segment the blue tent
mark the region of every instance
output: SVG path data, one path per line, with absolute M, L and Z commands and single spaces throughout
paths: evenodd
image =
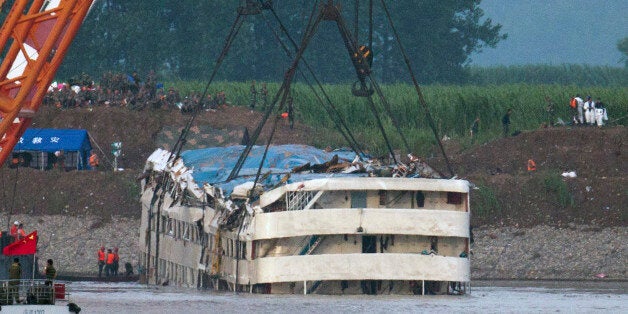
M 19 159 L 21 165 L 42 169 L 49 169 L 55 166 L 60 159 L 61 153 L 63 157 L 63 166 L 66 170 L 73 169 L 83 170 L 90 169 L 88 162 L 89 156 L 92 148 L 87 131 L 80 129 L 42 129 L 28 128 L 15 146 L 13 152 L 13 157 Z

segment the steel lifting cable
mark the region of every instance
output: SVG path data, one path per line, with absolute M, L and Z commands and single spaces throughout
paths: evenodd
M 316 98 L 319 104 L 324 108 L 339 132 L 344 138 L 361 161 L 364 153 L 359 147 L 357 142 L 344 122 L 344 121 L 326 93 L 321 84 L 317 79 L 313 71 L 305 59 L 306 58 L 302 58 L 303 63 L 308 69 L 310 74 L 317 83 L 328 103 L 325 103 L 303 71 L 299 71 L 299 73 Z M 271 25 L 264 15 L 263 17 L 268 27 L 272 30 L 273 34 L 289 58 L 293 58 L 291 51 L 289 49 L 276 31 Z M 287 34 L 290 40 L 292 41 L 288 34 Z M 342 128 L 345 127 L 346 131 Z
M 398 163 L 393 149 L 387 136 L 381 120 L 371 96 L 367 96 L 369 106 L 375 118 L 378 127 L 381 133 L 387 147 L 395 163 Z M 355 50 L 353 49 L 354 45 L 350 37 L 346 27 L 340 18 L 336 23 L 342 38 L 349 53 L 351 58 L 356 54 L 362 57 L 363 64 L 365 61 L 363 56 Z M 365 89 L 367 88 L 364 78 L 358 77 L 362 88 Z
M 411 150 L 409 146 L 408 142 L 401 129 L 399 123 L 383 93 L 381 89 L 377 83 L 370 74 L 371 70 L 368 63 L 365 59 L 363 54 L 357 52 L 350 52 L 356 55 L 361 58 L 361 63 L 367 70 L 366 72 L 371 84 L 375 89 L 385 110 L 387 115 L 391 118 L 392 122 L 401 138 L 407 152 L 411 154 Z M 347 35 L 347 39 L 349 43 L 347 47 L 351 46 L 351 39 L 348 35 L 349 33 L 346 27 L 342 21 L 339 21 L 339 29 L 342 25 L 342 28 Z M 367 88 L 365 82 L 361 82 L 363 89 Z M 370 95 L 369 97 L 369 101 L 372 102 Z M 372 11 L 372 1 L 371 3 L 371 13 Z M 372 18 L 371 20 L 371 30 L 372 28 Z M 372 41 L 372 36 L 370 40 Z M 343 32 L 341 29 L 341 33 Z
M 284 82 L 273 98 L 273 99 L 270 105 L 267 109 L 249 141 L 240 155 L 228 177 L 225 181 L 230 181 L 236 177 L 243 166 L 253 146 L 257 141 L 265 124 L 273 110 L 281 94 L 285 88 L 285 79 Z M 307 22 L 305 33 L 308 33 L 312 23 L 316 6 L 317 6 L 317 0 L 313 2 L 314 7 Z M 262 0 L 258 2 L 263 4 Z M 271 11 L 273 6 L 270 6 Z M 262 158 L 262 163 L 264 161 Z
M 355 0 L 355 6 L 354 11 L 355 9 L 354 15 L 355 13 L 354 28 L 354 37 L 356 38 L 356 42 L 360 41 L 359 40 L 359 0 Z
M 276 104 L 280 94 L 289 86 L 289 78 L 294 77 L 294 72 L 299 61 L 305 50 L 301 49 L 297 54 L 293 63 L 288 70 L 285 75 L 284 81 L 274 98 L 267 111 L 255 130 L 251 139 L 250 143 L 248 143 L 242 152 L 231 172 L 227 178 L 227 181 L 230 181 L 237 177 L 245 161 L 253 147 L 253 143 L 255 143 L 259 137 L 266 122 Z M 321 16 L 317 17 L 316 21 L 312 23 L 315 10 L 313 11 L 305 31 L 302 42 L 302 46 L 305 47 L 311 38 L 310 31 L 320 24 Z M 281 111 L 282 107 L 279 108 Z M 281 106 L 283 106 L 282 102 Z
M 259 125 L 251 138 L 251 142 L 247 144 L 227 179 L 229 181 L 236 178 L 251 150 L 253 145 L 257 140 L 265 123 L 277 102 L 279 95 L 288 88 L 296 70 L 298 64 L 312 36 L 313 31 L 317 29 L 322 19 L 322 15 L 318 15 L 316 19 L 313 23 L 309 23 L 302 41 L 301 48 L 300 48 L 284 78 L 284 81 L 280 89 L 277 93 Z M 283 101 L 280 105 L 279 110 L 283 109 Z
M 424 109 L 428 123 L 433 132 L 435 136 L 446 163 L 448 169 L 452 177 L 456 175 L 455 174 L 451 165 L 441 141 L 433 120 L 430 113 L 429 108 L 424 98 L 419 85 L 413 72 L 412 67 L 407 54 L 404 47 L 401 42 L 400 38 L 392 20 L 390 13 L 386 5 L 384 0 L 381 0 L 381 3 L 394 35 L 402 53 L 405 62 L 416 90 L 417 94 L 419 98 L 419 102 Z
M 369 0 L 369 47 L 371 50 L 372 52 L 373 48 L 373 26 L 374 22 L 373 13 L 373 0 Z M 356 39 L 357 41 L 357 36 Z
M 347 140 L 353 151 L 357 153 L 361 161 L 362 159 L 360 154 L 364 155 L 364 152 L 360 148 L 357 141 L 341 116 L 340 113 L 334 105 L 329 96 L 326 92 L 321 83 L 319 79 L 315 75 L 313 70 L 307 61 L 303 57 L 303 62 L 307 69 L 319 88 L 321 92 L 324 96 L 327 103 L 331 109 L 327 108 L 326 109 L 332 118 L 332 119 L 336 118 L 342 126 L 347 134 L 347 136 L 351 138 L 351 141 Z M 281 30 L 286 35 L 288 39 L 296 50 L 298 51 L 298 47 L 296 43 L 289 33 L 281 20 L 274 9 L 270 8 L 271 12 L 279 24 Z M 354 142 L 355 147 L 351 146 Z M 342 130 L 339 131 L 343 134 Z M 334 112 L 334 115 L 330 114 Z M 316 93 L 314 94 L 318 97 Z
M 169 156 L 168 160 L 173 161 L 179 158 L 182 147 L 185 145 L 187 135 L 197 115 L 211 83 L 216 75 L 218 69 L 222 63 L 228 52 L 233 40 L 238 33 L 243 23 L 242 15 L 239 12 L 231 28 L 220 55 L 217 59 L 215 67 L 200 99 L 199 103 L 195 109 L 191 117 L 182 131 Z M 162 189 L 157 206 L 156 228 L 156 232 L 159 233 L 161 219 L 160 218 L 164 199 L 168 189 L 167 183 L 169 176 L 165 174 L 163 175 L 160 185 Z M 159 276 L 158 266 L 159 256 L 159 243 L 160 238 L 158 235 L 155 240 L 155 262 L 154 266 L 157 271 L 155 273 L 155 280 L 157 283 Z M 150 207 L 151 213 L 148 215 L 152 215 L 152 206 Z
M 300 73 L 306 83 L 310 88 L 320 104 L 324 105 L 327 104 L 324 108 L 327 112 L 334 123 L 337 129 L 345 139 L 353 151 L 357 154 L 359 159 L 362 160 L 362 155 L 365 155 L 351 131 L 346 124 L 340 113 L 335 106 L 311 67 L 307 61 L 303 56 L 302 61 L 323 95 L 325 99 L 326 104 L 321 98 L 316 91 L 307 77 L 300 70 Z M 272 7 L 271 10 L 281 29 L 296 50 L 298 51 L 298 47 L 281 20 Z M 273 31 L 273 33 L 280 44 L 288 56 L 292 59 L 292 54 L 283 41 L 264 17 L 267 24 Z
M 217 59 L 214 68 L 201 96 L 199 101 L 185 127 L 182 131 L 179 138 L 175 144 L 173 150 L 175 159 L 179 157 L 181 151 L 186 142 L 186 138 L 193 123 L 199 112 L 210 86 L 216 75 L 234 40 L 242 26 L 244 20 L 242 16 L 239 12 L 231 28 L 219 57 Z M 172 153 L 170 157 L 172 159 Z

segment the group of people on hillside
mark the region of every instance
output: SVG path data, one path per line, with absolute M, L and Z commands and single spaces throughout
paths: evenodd
M 600 98 L 596 98 L 595 102 L 591 96 L 587 96 L 585 100 L 581 99 L 580 95 L 576 95 L 570 99 L 569 105 L 572 111 L 572 125 L 578 125 L 595 126 L 602 127 L 608 119 L 606 107 Z M 512 109 L 508 109 L 501 119 L 503 132 L 503 136 L 506 137 L 509 135 L 510 129 Z M 555 113 L 554 105 L 548 97 L 546 97 L 548 117 L 548 123 L 542 125 L 546 127 L 555 125 L 554 117 Z M 470 136 L 473 142 L 474 138 L 478 134 L 480 125 L 480 118 L 476 117 L 470 128 Z M 558 118 L 559 122 L 555 124 L 568 125 Z
M 510 128 L 511 120 L 512 109 L 510 107 L 503 116 L 501 120 L 502 124 L 502 129 L 503 135 L 504 137 L 508 137 L 510 132 Z M 480 117 L 476 117 L 472 124 L 470 128 L 470 136 L 473 143 L 475 140 L 475 138 L 479 132 L 480 126 Z
M 579 94 L 570 99 L 570 106 L 573 112 L 573 116 L 572 120 L 575 125 L 587 125 L 591 126 L 596 125 L 600 127 L 604 125 L 604 121 L 608 120 L 606 109 L 600 98 L 598 98 L 594 101 L 591 96 L 587 96 L 585 101 L 580 96 Z
M 249 108 L 253 111 L 258 103 L 258 94 L 260 95 L 261 105 L 261 110 L 265 111 L 269 104 L 267 83 L 263 82 L 259 91 L 257 90 L 255 81 L 252 81 L 250 88 L 250 99 Z M 282 112 L 280 116 L 284 119 L 287 119 L 290 129 L 294 129 L 294 100 L 293 95 L 289 94 L 285 102 L 286 107 L 284 112 Z
M 215 109 L 221 105 L 226 104 L 226 97 L 224 91 L 217 92 L 215 96 L 207 95 L 205 99 L 201 104 L 201 96 L 195 93 L 187 97 L 182 98 L 177 90 L 170 88 L 166 91 L 162 83 L 157 83 L 155 74 L 152 70 L 147 76 L 144 82 L 136 71 L 131 74 L 114 73 L 108 72 L 103 75 L 99 84 L 95 84 L 88 75 L 84 74 L 77 78 L 72 78 L 66 83 L 52 82 L 43 101 L 43 105 L 54 106 L 60 109 L 83 107 L 90 108 L 96 106 L 125 107 L 134 110 L 141 110 L 145 108 L 158 109 L 156 108 L 178 109 L 184 112 L 191 112 L 196 106 L 205 109 Z

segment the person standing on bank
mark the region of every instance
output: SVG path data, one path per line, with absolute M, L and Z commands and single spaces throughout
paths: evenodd
M 267 85 L 264 81 L 262 84 L 261 92 L 260 90 L 262 101 L 262 110 L 265 111 L 268 105 L 268 92 Z
M 103 245 L 97 253 L 98 261 L 98 278 L 101 278 L 102 276 L 103 267 L 105 266 L 105 256 L 106 258 L 105 248 Z
M 477 116 L 473 123 L 470 130 L 470 135 L 473 143 L 475 137 L 479 131 L 479 128 L 480 118 L 478 117 Z
M 13 242 L 17 241 L 18 230 L 17 232 L 17 230 L 20 223 L 18 222 L 20 221 L 15 221 L 13 225 L 11 226 L 10 231 L 10 235 L 13 239 Z
M 118 247 L 114 247 L 113 253 L 114 257 L 112 268 L 112 273 L 114 276 L 118 276 L 119 264 L 119 260 Z
M 17 240 L 21 240 L 25 238 L 26 238 L 26 231 L 25 233 L 23 223 L 20 223 L 17 229 Z
M 257 99 L 257 92 L 255 84 L 255 81 L 252 81 L 250 88 L 251 97 L 250 100 L 250 108 L 252 111 L 255 107 Z
M 503 131 L 503 135 L 504 137 L 508 137 L 510 128 L 510 122 L 511 124 L 510 118 L 512 111 L 513 110 L 509 108 L 504 116 L 503 115 L 502 121 Z
M 109 277 L 113 275 L 113 267 L 115 255 L 113 254 L 111 249 L 108 249 L 107 252 L 106 258 L 106 262 L 105 269 L 106 277 Z

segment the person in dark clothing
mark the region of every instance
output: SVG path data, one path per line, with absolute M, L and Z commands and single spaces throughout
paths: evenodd
M 22 270 L 21 265 L 18 258 L 14 258 L 13 263 L 9 269 L 9 280 L 10 278 L 9 285 L 9 301 L 11 304 L 15 298 L 15 302 L 19 302 L 19 288 L 20 280 L 22 276 Z
M 262 83 L 262 87 L 260 92 L 262 100 L 262 110 L 265 111 L 268 105 L 268 91 L 266 83 Z
M 294 125 L 294 100 L 292 96 L 289 96 L 288 101 L 287 99 L 288 105 L 287 111 L 288 115 L 289 125 L 290 129 L 293 129 Z
M 257 98 L 257 92 L 255 84 L 255 81 L 252 81 L 250 88 L 251 97 L 250 100 L 250 109 L 254 109 L 256 104 Z
M 477 134 L 479 130 L 479 128 L 480 118 L 478 117 L 477 116 L 473 123 L 470 130 L 470 135 L 473 142 L 473 140 Z
M 503 117 L 502 119 L 503 133 L 504 137 L 508 137 L 510 126 L 510 122 L 511 124 L 510 118 L 512 111 L 512 109 L 508 109 L 506 113 Z
M 52 285 L 52 281 L 56 278 L 56 270 L 53 265 L 53 261 L 52 259 L 48 259 L 47 262 L 47 264 L 44 270 L 45 275 L 46 279 L 45 283 L 47 286 L 51 286 Z

